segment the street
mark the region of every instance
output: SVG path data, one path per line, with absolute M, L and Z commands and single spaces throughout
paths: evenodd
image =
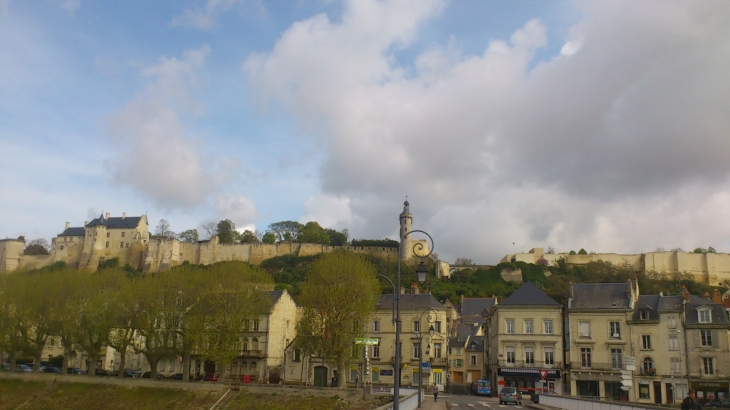
M 505 409 L 509 408 L 518 409 L 526 408 L 524 400 L 522 406 L 514 405 L 500 405 L 498 398 L 472 395 L 469 384 L 452 383 L 450 392 L 446 394 L 442 393 L 437 397 L 439 401 L 444 400 L 447 404 L 447 409 L 459 409 L 463 408 L 468 409 Z

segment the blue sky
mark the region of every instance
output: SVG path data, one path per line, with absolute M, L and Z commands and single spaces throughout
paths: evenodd
M 164 217 L 177 232 L 229 217 L 239 226 L 264 230 L 269 223 L 285 220 L 316 221 L 327 227 L 349 230 L 353 238 L 395 237 L 403 200 L 409 196 L 415 227 L 433 235 L 437 253 L 448 260 L 464 256 L 482 263 L 496 263 L 502 255 L 538 246 L 623 253 L 713 246 L 724 253 L 730 251 L 728 219 L 730 128 L 730 84 L 725 70 L 730 60 L 728 2 L 460 1 L 426 0 L 376 1 L 255 1 L 237 0 L 88 2 L 83 0 L 36 2 L 0 0 L 0 237 L 50 238 L 61 232 L 67 220 L 75 227 L 103 212 L 148 215 L 153 226 Z

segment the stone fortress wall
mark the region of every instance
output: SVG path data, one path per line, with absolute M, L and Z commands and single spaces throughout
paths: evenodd
M 689 253 L 681 251 L 653 252 L 638 254 L 616 254 L 612 253 L 580 254 L 569 255 L 565 253 L 545 254 L 542 248 L 535 248 L 526 253 L 507 254 L 500 262 L 520 261 L 528 263 L 536 263 L 541 259 L 545 259 L 550 265 L 555 264 L 558 259 L 565 258 L 568 264 L 575 265 L 583 265 L 596 261 L 610 262 L 615 265 L 629 264 L 633 271 L 647 273 L 654 272 L 671 275 L 682 274 L 690 274 L 698 281 L 714 285 L 718 285 L 724 281 L 730 280 L 730 254 L 714 253 Z

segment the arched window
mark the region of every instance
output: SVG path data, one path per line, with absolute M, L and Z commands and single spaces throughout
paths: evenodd
M 654 363 L 652 358 L 650 357 L 645 357 L 642 361 L 642 373 L 645 374 L 652 374 L 654 371 Z
M 259 350 L 258 344 L 258 340 L 257 338 L 253 338 L 252 341 L 252 350 L 256 351 Z
M 248 351 L 248 338 L 243 338 L 242 341 L 242 351 L 244 352 Z

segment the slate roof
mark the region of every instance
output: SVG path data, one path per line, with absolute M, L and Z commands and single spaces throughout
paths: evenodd
M 448 340 L 448 347 L 464 347 L 466 342 L 465 338 L 454 337 L 450 337 Z
M 659 314 L 663 311 L 679 311 L 681 308 L 682 300 L 682 296 L 671 296 L 649 295 L 640 295 L 634 306 L 634 310 L 632 313 L 632 321 L 641 321 L 640 311 L 643 309 L 647 310 L 649 314 L 647 319 L 643 320 L 656 321 L 660 319 Z
M 466 345 L 466 351 L 472 351 L 470 352 L 478 351 L 476 352 L 484 351 L 484 337 L 482 336 L 473 336 L 471 337 L 470 337 Z
M 86 225 L 87 227 L 100 226 L 105 226 L 111 229 L 132 229 L 137 227 L 142 217 L 123 217 L 97 218 L 93 220 Z
M 542 290 L 532 283 L 528 281 L 508 297 L 502 300 L 498 306 L 522 306 L 526 305 L 545 306 L 560 306 L 562 305 L 549 296 Z
M 689 325 L 697 325 L 713 327 L 728 327 L 730 323 L 724 306 L 707 299 L 694 295 L 690 295 L 690 300 L 685 303 L 685 323 Z M 706 306 L 712 309 L 711 317 L 712 323 L 699 323 L 699 317 L 696 309 L 702 306 Z
M 85 228 L 83 227 L 70 227 L 66 229 L 60 234 L 57 236 L 72 236 L 76 237 L 85 235 Z
M 460 312 L 462 316 L 482 315 L 485 310 L 489 311 L 494 304 L 496 298 L 463 298 L 463 300 L 460 307 L 461 311 Z
M 430 294 L 400 294 L 400 310 L 426 310 L 430 308 L 439 309 L 446 309 L 440 302 Z M 381 294 L 376 308 L 381 309 L 391 309 L 393 305 L 394 294 Z
M 573 284 L 573 294 L 570 309 L 630 309 L 629 302 L 631 295 L 631 283 L 604 283 L 582 284 Z
M 272 300 L 273 301 L 275 302 L 279 300 L 283 293 L 283 290 L 273 290 L 275 291 L 270 291 L 269 294 Z
M 479 330 L 480 326 L 475 326 L 471 324 L 460 323 L 457 325 L 456 332 L 458 338 L 464 339 L 469 336 L 475 335 Z

